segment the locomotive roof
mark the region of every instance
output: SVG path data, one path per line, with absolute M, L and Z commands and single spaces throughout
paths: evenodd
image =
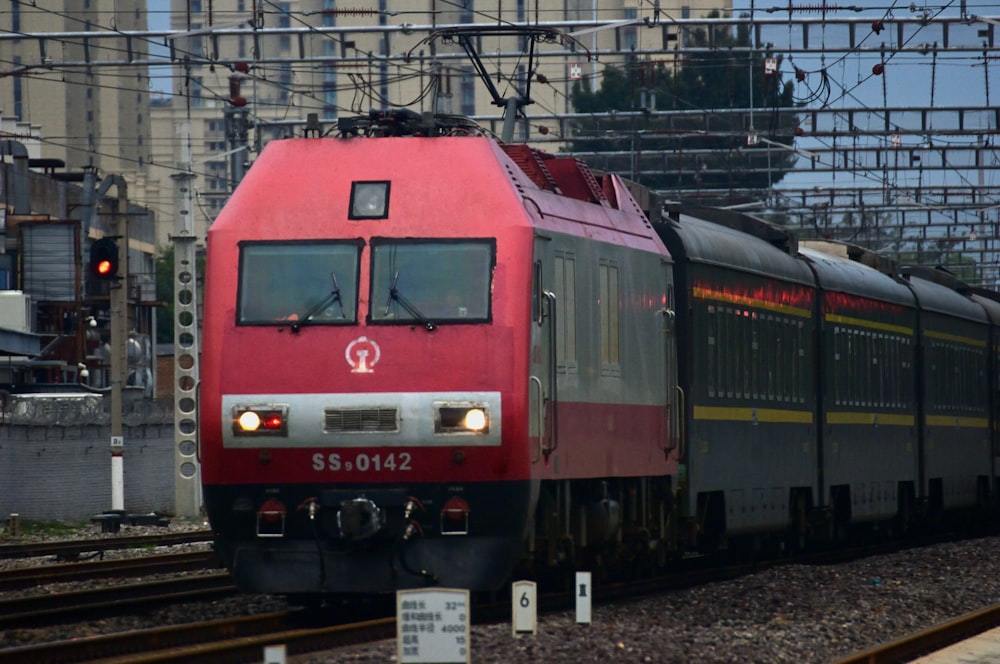
M 491 235 L 518 227 L 544 227 L 664 254 L 665 248 L 626 186 L 615 176 L 595 177 L 581 161 L 540 156 L 532 151 L 502 145 L 486 137 L 458 136 L 451 137 L 299 138 L 270 141 L 246 175 L 209 232 L 216 236 L 232 231 L 243 239 L 269 238 L 279 231 L 285 239 L 309 239 L 328 234 L 332 228 L 341 233 L 445 234 L 458 236 Z M 350 221 L 347 210 L 353 181 L 384 181 L 392 183 L 389 216 L 385 221 Z
M 813 276 L 804 262 L 794 257 L 795 247 L 794 239 L 779 233 L 769 235 L 766 227 L 760 227 L 764 232 L 746 233 L 746 225 L 735 228 L 667 208 L 670 219 L 655 225 L 675 260 L 687 260 L 691 262 L 727 267 L 768 277 L 777 277 L 809 285 L 814 283 Z M 711 212 L 706 209 L 697 211 L 707 217 Z M 744 221 L 753 219 L 742 215 L 737 215 Z M 760 221 L 754 219 L 750 223 L 755 224 Z
M 911 307 L 915 305 L 914 295 L 907 286 L 890 275 L 849 258 L 846 245 L 823 246 L 823 250 L 818 250 L 812 246 L 800 246 L 800 255 L 812 265 L 817 275 L 818 283 L 823 290 L 841 292 Z M 833 248 L 842 248 L 844 252 L 840 255 L 832 253 Z

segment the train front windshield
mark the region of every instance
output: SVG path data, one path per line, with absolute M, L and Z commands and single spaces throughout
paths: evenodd
M 356 323 L 360 256 L 362 247 L 360 241 L 346 242 L 249 242 L 240 244 L 240 269 L 237 317 L 240 324 L 326 324 L 339 325 Z
M 490 239 L 460 240 L 405 240 L 373 238 L 371 246 L 371 287 L 369 321 L 381 324 L 427 324 L 488 322 L 491 318 L 490 293 L 496 250 L 495 241 Z

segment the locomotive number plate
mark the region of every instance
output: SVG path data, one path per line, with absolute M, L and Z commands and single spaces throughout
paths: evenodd
M 351 472 L 365 473 L 369 472 L 398 471 L 411 471 L 411 454 L 406 452 L 391 452 L 383 454 L 360 453 L 354 454 L 328 453 L 315 453 L 312 458 L 312 467 L 314 471 Z

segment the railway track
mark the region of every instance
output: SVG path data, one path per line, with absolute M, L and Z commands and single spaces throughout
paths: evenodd
M 74 582 L 102 578 L 120 578 L 201 570 L 221 567 L 222 562 L 214 551 L 203 551 L 162 554 L 128 558 L 33 566 L 0 571 L 0 592 L 4 592 L 40 586 L 45 584 Z
M 841 660 L 836 664 L 896 664 L 910 661 L 918 657 L 932 653 L 1000 626 L 1000 604 L 976 612 L 970 613 L 942 624 L 934 626 L 897 640 L 868 649 Z
M 83 662 L 99 660 L 118 664 L 152 662 L 166 663 L 171 662 L 224 664 L 228 662 L 258 661 L 266 645 L 285 644 L 289 654 L 317 651 L 390 638 L 395 635 L 395 619 L 391 617 L 375 618 L 359 622 L 318 627 L 303 626 L 302 616 L 293 612 L 276 612 L 260 615 L 173 626 L 6 649 L 2 653 L 4 662 L 11 664 L 33 664 Z
M 0 600 L 0 629 L 37 627 L 83 619 L 91 619 L 118 614 L 134 609 L 148 609 L 153 606 L 190 601 L 204 601 L 236 594 L 236 589 L 227 573 L 214 572 L 206 575 L 188 576 L 172 579 L 50 594 L 40 594 Z
M 88 553 L 101 553 L 112 550 L 139 548 L 148 548 L 211 541 L 212 533 L 208 530 L 171 533 L 154 535 L 132 536 L 98 538 L 86 540 L 63 540 L 47 542 L 36 542 L 21 544 L 8 544 L 0 545 L 0 559 L 7 559 L 52 556 L 63 559 L 70 559 Z

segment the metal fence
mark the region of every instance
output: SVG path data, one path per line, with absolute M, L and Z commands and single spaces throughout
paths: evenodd
M 0 401 L 0 424 L 15 425 L 54 426 L 110 425 L 111 419 L 110 407 L 111 403 L 110 396 L 90 393 L 60 393 L 56 394 L 13 394 Z M 171 424 L 174 419 L 174 406 L 172 401 L 136 398 L 123 401 L 122 423 L 129 427 L 154 424 Z

